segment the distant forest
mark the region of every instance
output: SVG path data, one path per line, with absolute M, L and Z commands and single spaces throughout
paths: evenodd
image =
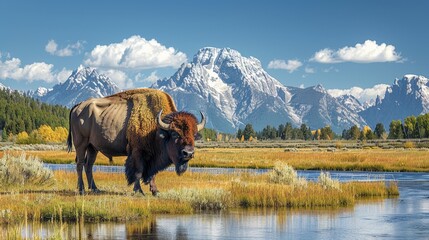
M 57 105 L 53 106 L 39 101 L 24 95 L 18 91 L 0 90 L 0 130 L 3 130 L 2 135 L 4 137 L 10 134 L 17 134 L 24 131 L 29 133 L 43 125 L 48 125 L 52 127 L 64 127 L 68 129 L 68 123 L 69 109 L 65 107 Z

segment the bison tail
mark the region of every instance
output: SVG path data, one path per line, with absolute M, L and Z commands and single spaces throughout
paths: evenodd
M 67 140 L 67 148 L 68 152 L 71 152 L 72 150 L 72 141 L 71 130 L 70 128 Z
M 74 110 L 79 104 L 75 105 L 70 111 L 69 116 L 69 128 L 67 140 L 67 146 L 68 152 L 71 152 L 72 150 L 72 129 L 71 118 L 71 114 L 72 114 Z
M 135 171 L 134 165 L 131 158 L 129 157 L 127 157 L 125 164 L 125 173 L 128 184 L 129 185 L 133 184 L 135 181 L 136 180 Z

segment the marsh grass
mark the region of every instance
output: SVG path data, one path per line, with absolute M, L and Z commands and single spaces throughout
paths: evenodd
M 189 214 L 203 210 L 218 210 L 236 208 L 258 207 L 291 208 L 331 208 L 347 206 L 353 206 L 358 199 L 369 197 L 375 198 L 399 195 L 396 184 L 386 185 L 380 182 L 362 183 L 358 182 L 348 183 L 340 183 L 341 191 L 337 189 L 326 189 L 320 184 L 316 182 L 308 182 L 305 188 L 297 187 L 292 184 L 286 184 L 272 183 L 268 174 L 253 175 L 249 173 L 237 174 L 227 174 L 187 173 L 179 177 L 173 172 L 160 172 L 157 177 L 157 184 L 160 191 L 159 197 L 153 197 L 148 194 L 148 186 L 143 187 L 147 194 L 144 196 L 132 193 L 132 186 L 127 186 L 124 175 L 116 173 L 107 173 L 95 172 L 94 176 L 99 188 L 104 191 L 100 194 L 89 194 L 80 196 L 76 190 L 76 173 L 58 171 L 54 172 L 55 182 L 52 186 L 25 187 L 19 186 L 8 188 L 0 187 L 0 223 L 15 223 L 44 221 L 61 222 L 89 222 L 112 221 L 127 221 L 148 218 L 155 214 Z

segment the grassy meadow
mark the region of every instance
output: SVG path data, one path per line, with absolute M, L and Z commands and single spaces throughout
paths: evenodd
M 219 167 L 242 168 L 272 168 L 275 162 L 280 161 L 300 170 L 334 170 L 357 171 L 393 171 L 424 172 L 429 171 L 429 151 L 425 149 L 412 148 L 408 149 L 397 148 L 393 149 L 382 149 L 378 148 L 342 150 L 323 150 L 305 149 L 293 150 L 282 148 L 197 148 L 195 154 L 195 158 L 190 161 L 190 166 L 197 167 Z M 36 156 L 46 163 L 74 163 L 75 152 L 68 153 L 63 150 L 36 151 L 32 150 L 26 150 L 26 154 Z M 110 165 L 109 160 L 101 154 L 99 154 L 95 163 L 99 165 Z M 125 161 L 125 157 L 115 157 L 112 164 L 115 165 L 123 165 Z M 4 152 L 0 150 L 0 158 Z

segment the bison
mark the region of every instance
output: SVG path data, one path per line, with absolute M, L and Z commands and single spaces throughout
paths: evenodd
M 180 175 L 187 170 L 188 162 L 194 155 L 194 141 L 199 136 L 198 132 L 204 128 L 206 121 L 205 116 L 201 112 L 201 123 L 192 113 L 178 111 L 171 96 L 162 91 L 153 89 L 136 89 L 122 92 L 103 98 L 91 98 L 76 105 L 70 110 L 69 121 L 69 133 L 67 141 L 68 149 L 70 153 L 73 143 L 76 153 L 76 167 L 78 178 L 78 189 L 80 194 L 85 193 L 82 173 L 84 166 L 90 191 L 99 192 L 93 178 L 92 170 L 98 151 L 110 158 L 114 156 L 126 156 L 125 171 L 128 184 L 134 183 L 134 191 L 143 193 L 140 184 L 141 178 L 145 184 L 150 183 L 150 190 L 154 196 L 158 192 L 155 182 L 155 174 L 174 163 L 176 173 Z

